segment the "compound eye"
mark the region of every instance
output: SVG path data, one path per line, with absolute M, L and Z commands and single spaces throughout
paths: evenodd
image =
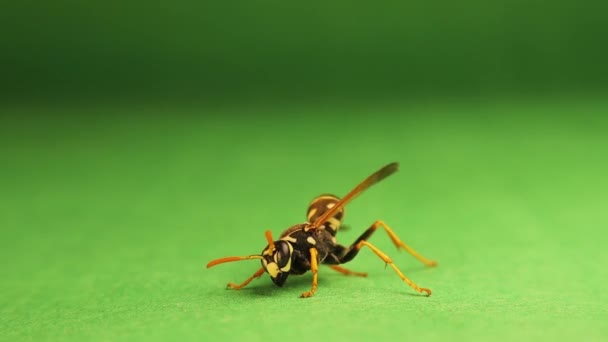
M 278 266 L 281 268 L 285 267 L 288 263 L 291 257 L 291 253 L 289 243 L 288 243 L 284 241 L 279 241 L 281 242 L 276 243 L 275 247 L 276 249 L 275 258 Z

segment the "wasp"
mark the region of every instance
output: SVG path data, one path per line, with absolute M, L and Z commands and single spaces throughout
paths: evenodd
M 322 194 L 311 201 L 308 206 L 306 222 L 293 225 L 284 231 L 277 240 L 273 239 L 271 231 L 267 229 L 265 236 L 268 243 L 259 255 L 238 256 L 226 257 L 210 261 L 207 268 L 220 264 L 230 262 L 255 259 L 261 260 L 261 267 L 250 277 L 240 284 L 228 283 L 227 288 L 237 290 L 241 289 L 249 284 L 254 279 L 261 277 L 264 273 L 268 273 L 273 283 L 280 287 L 284 285 L 289 275 L 302 275 L 309 271 L 312 273 L 312 285 L 310 290 L 302 293 L 301 297 L 305 298 L 314 296 L 318 286 L 318 270 L 320 264 L 325 265 L 332 269 L 345 275 L 367 277 L 366 273 L 352 271 L 340 266 L 354 259 L 363 247 L 367 247 L 387 265 L 391 266 L 398 276 L 415 291 L 431 296 L 431 290 L 420 287 L 402 273 L 389 256 L 368 241 L 374 232 L 380 228 L 384 229 L 395 246 L 406 251 L 426 266 L 432 267 L 437 265 L 436 261 L 427 259 L 402 241 L 386 223 L 380 220 L 376 221 L 348 247 L 337 243 L 336 235 L 342 225 L 346 205 L 356 197 L 370 187 L 396 172 L 400 166 L 396 161 L 381 168 L 366 178 L 342 198 L 329 194 Z

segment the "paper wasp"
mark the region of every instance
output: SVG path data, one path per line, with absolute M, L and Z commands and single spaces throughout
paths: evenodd
M 317 289 L 319 264 L 325 264 L 334 270 L 343 274 L 366 277 L 366 273 L 354 272 L 339 266 L 352 260 L 364 246 L 369 248 L 381 259 L 392 268 L 401 279 L 417 292 L 424 293 L 430 296 L 431 290 L 420 287 L 406 277 L 386 254 L 367 241 L 378 228 L 383 228 L 397 248 L 402 248 L 427 266 L 436 266 L 436 262 L 426 258 L 400 240 L 390 227 L 382 221 L 376 221 L 358 238 L 348 247 L 338 244 L 335 237 L 341 225 L 344 215 L 346 205 L 358 195 L 370 187 L 397 171 L 399 163 L 390 163 L 369 176 L 341 199 L 333 195 L 325 194 L 316 198 L 309 204 L 306 222 L 294 225 L 283 232 L 277 241 L 273 240 L 270 230 L 264 232 L 268 243 L 260 255 L 254 255 L 235 257 L 227 257 L 214 260 L 207 264 L 207 268 L 223 263 L 251 259 L 260 259 L 263 266 L 241 284 L 229 283 L 226 287 L 237 290 L 247 286 L 252 280 L 261 277 L 266 271 L 277 286 L 282 287 L 289 274 L 300 275 L 311 270 L 313 276 L 311 290 L 302 293 L 301 297 L 312 297 Z

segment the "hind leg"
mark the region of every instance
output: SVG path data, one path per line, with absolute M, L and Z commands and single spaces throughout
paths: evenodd
M 341 263 L 347 262 L 353 259 L 359 251 L 361 247 L 357 247 L 359 242 L 368 240 L 379 227 L 383 227 L 396 247 L 403 249 L 427 266 L 431 267 L 437 265 L 436 261 L 427 259 L 405 243 L 393 232 L 391 228 L 382 221 L 378 220 L 369 228 L 346 250 L 341 259 Z
M 401 248 L 405 250 L 427 266 L 434 266 L 438 264 L 435 261 L 427 259 L 418 253 L 399 239 L 393 231 L 382 221 L 376 221 L 373 225 L 364 232 L 351 246 L 347 248 L 340 246 L 340 253 L 338 258 L 341 264 L 350 261 L 356 256 L 363 246 L 370 248 L 375 254 L 387 264 L 390 265 L 400 278 L 412 288 L 418 292 L 425 293 L 430 296 L 431 290 L 420 287 L 404 275 L 394 263 L 390 257 L 373 245 L 367 241 L 379 227 L 383 227 L 397 248 Z
M 393 262 L 391 258 L 374 246 L 368 242 L 362 239 L 357 245 L 357 249 L 359 249 L 366 245 L 369 248 L 381 259 L 386 263 L 390 265 L 400 278 L 412 288 L 418 292 L 423 293 L 423 292 L 427 294 L 427 296 L 431 296 L 431 290 L 426 288 L 422 288 L 420 287 L 404 275 L 399 269 Z

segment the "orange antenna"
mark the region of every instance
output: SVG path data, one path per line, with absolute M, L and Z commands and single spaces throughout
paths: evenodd
M 275 248 L 274 243 L 272 236 L 272 234 L 270 230 L 267 230 L 265 233 L 265 235 L 269 245 L 269 249 L 271 250 Z
M 213 260 L 208 263 L 206 267 L 210 268 L 219 264 L 238 261 L 256 259 L 263 259 L 263 256 L 259 255 L 250 255 L 248 256 L 238 256 L 226 257 Z M 274 242 L 273 240 L 271 230 L 266 230 L 265 235 L 269 245 L 269 251 L 275 248 Z
M 209 268 L 219 264 L 230 262 L 245 260 L 258 259 L 262 259 L 264 258 L 260 255 L 249 255 L 251 256 L 230 257 L 226 257 L 214 260 L 208 263 L 206 267 Z

